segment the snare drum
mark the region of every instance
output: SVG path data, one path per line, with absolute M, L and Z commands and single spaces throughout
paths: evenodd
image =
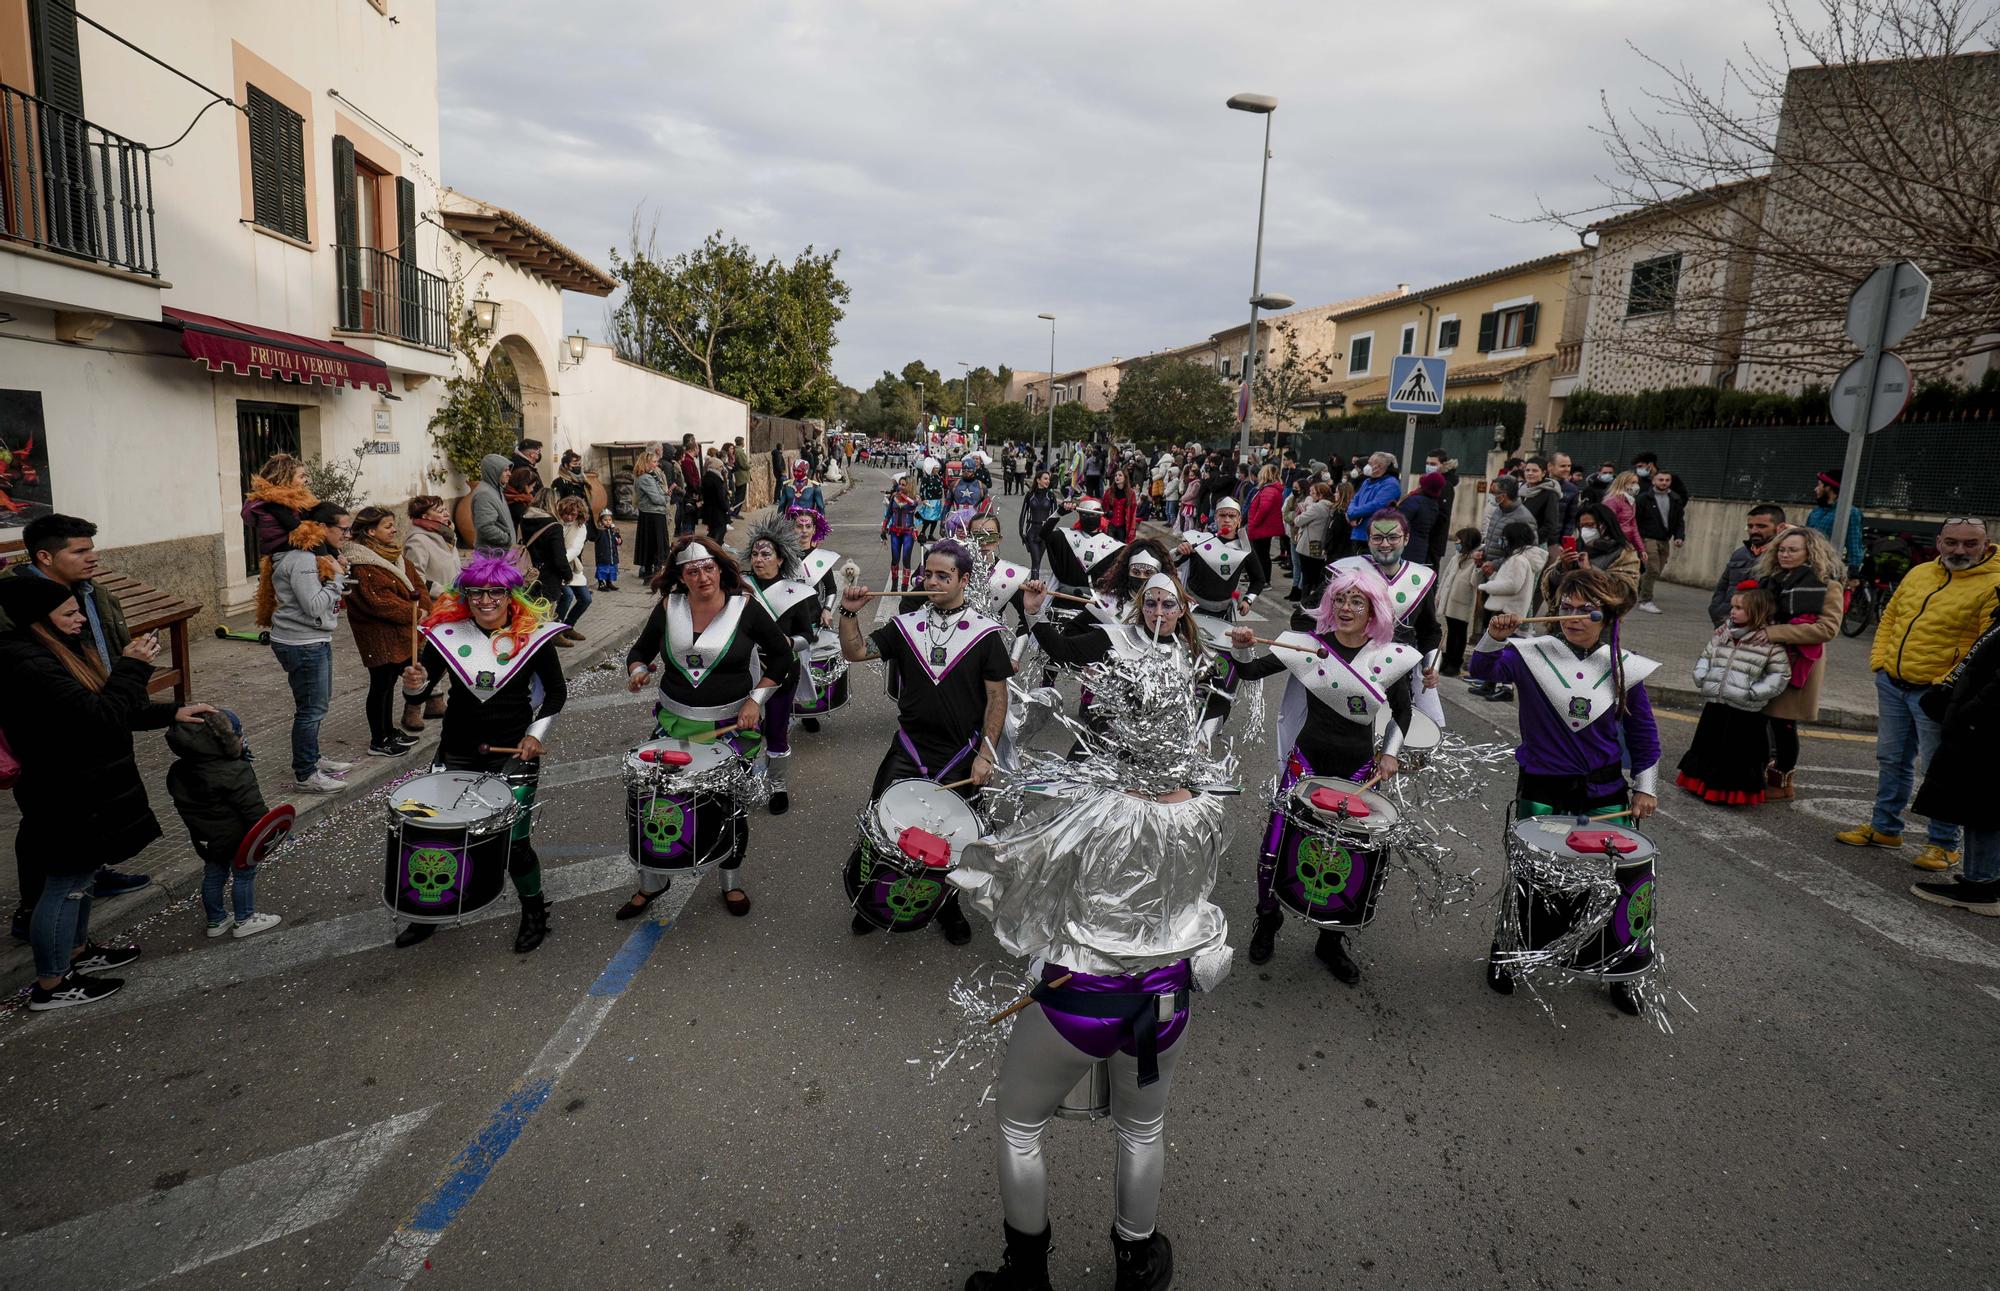
M 838 635 L 821 628 L 816 635 L 814 644 L 801 661 L 810 673 L 810 695 L 803 694 L 793 705 L 793 714 L 807 716 L 824 716 L 844 706 L 849 699 L 848 663 L 842 656 Z
M 1290 788 L 1288 814 L 1283 823 L 1271 892 L 1283 909 L 1321 928 L 1348 930 L 1365 927 L 1372 919 L 1386 870 L 1377 839 L 1401 820 L 1395 803 L 1377 792 L 1359 790 L 1353 782 L 1322 777 L 1304 777 Z
M 385 852 L 383 903 L 398 916 L 414 923 L 436 924 L 457 920 L 485 908 L 499 897 L 505 885 L 513 825 L 524 811 L 505 778 L 471 771 L 436 771 L 413 778 L 391 791 Z
M 1422 769 L 1441 741 L 1442 733 L 1436 722 L 1422 712 L 1412 709 L 1402 748 L 1396 756 L 1401 767 L 1405 770 L 1413 771 Z M 1384 705 L 1378 709 L 1374 724 L 1375 748 L 1379 755 L 1393 719 L 1390 706 Z
M 1595 936 L 1584 942 L 1564 968 L 1605 980 L 1637 977 L 1651 965 L 1654 955 L 1653 940 L 1656 846 L 1648 837 L 1618 825 L 1593 823 L 1567 814 L 1519 819 L 1510 827 L 1510 852 L 1519 847 L 1578 866 L 1602 866 L 1602 851 L 1579 851 L 1568 844 L 1573 832 L 1608 835 L 1614 840 L 1613 873 L 1620 890 L 1608 920 Z M 1541 891 L 1524 882 L 1516 882 L 1523 951 L 1542 949 L 1574 929 L 1588 906 L 1588 894 Z
M 741 759 L 726 743 L 665 738 L 644 743 L 626 755 L 624 770 L 627 792 L 628 858 L 643 872 L 671 877 L 698 874 L 732 857 L 736 843 L 735 820 L 739 812 L 733 795 L 710 788 L 694 789 L 689 784 Z
M 964 799 L 928 780 L 908 779 L 891 783 L 863 816 L 860 845 L 844 871 L 844 886 L 850 903 L 863 919 L 878 928 L 893 932 L 915 931 L 928 925 L 947 895 L 945 876 L 965 847 L 982 836 L 981 821 Z
M 1056 1107 L 1056 1115 L 1063 1118 L 1089 1121 L 1104 1118 L 1110 1114 L 1110 1081 L 1108 1060 L 1097 1060 Z

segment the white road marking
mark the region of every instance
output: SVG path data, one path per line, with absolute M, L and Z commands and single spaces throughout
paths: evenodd
M 339 1216 L 398 1142 L 437 1110 L 430 1106 L 234 1168 L 9 1240 L 0 1247 L 0 1285 L 19 1287 L 90 1287 L 122 1291 L 188 1272 Z
M 318 962 L 390 945 L 395 935 L 395 923 L 386 909 L 370 909 L 322 922 L 289 927 L 241 941 L 232 940 L 165 958 L 130 975 L 120 993 L 91 1008 L 68 1009 L 33 1015 L 38 1030 L 97 1018 L 163 1002 L 191 992 L 217 990 L 232 984 L 299 969 Z M 578 899 L 630 884 L 635 871 L 623 852 L 544 869 L 545 891 L 551 902 Z M 518 904 L 507 896 L 464 920 L 467 925 L 517 913 Z
M 1873 810 L 1873 800 L 1831 797 L 1796 798 L 1795 806 L 1804 813 L 1826 822 L 1849 828 L 1869 820 Z
M 1981 984 L 1979 989 L 1993 997 L 1997 1000 L 2000 1000 L 2000 987 Z

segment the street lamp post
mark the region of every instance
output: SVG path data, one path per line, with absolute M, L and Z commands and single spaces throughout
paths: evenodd
M 963 377 L 964 391 L 964 411 L 962 432 L 965 437 L 965 442 L 968 452 L 973 450 L 972 433 L 973 427 L 971 414 L 972 406 L 970 387 L 970 365 L 965 361 L 957 361 L 959 366 L 966 370 Z
M 1262 155 L 1256 241 L 1254 258 L 1249 329 L 1246 340 L 1247 356 L 1244 366 L 1244 391 L 1239 446 L 1241 453 L 1247 458 L 1250 446 L 1250 428 L 1254 399 L 1254 379 L 1257 344 L 1255 330 L 1261 293 L 1261 261 L 1270 152 L 1271 117 L 1277 106 L 1277 100 L 1271 96 L 1255 94 L 1239 94 L 1227 99 L 1226 105 L 1229 109 L 1264 115 L 1265 131 Z
M 1055 374 L 1055 316 L 1050 313 L 1040 313 L 1036 317 L 1050 322 L 1051 355 L 1046 392 L 1048 405 L 1047 440 L 1044 461 L 1053 472 L 1053 411 L 1054 405 L 1053 394 Z

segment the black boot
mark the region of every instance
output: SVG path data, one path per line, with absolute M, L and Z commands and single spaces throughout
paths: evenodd
M 1497 941 L 1490 946 L 1486 976 L 1486 982 L 1490 989 L 1504 996 L 1509 996 L 1514 993 L 1515 985 L 1511 972 L 1497 963 L 1499 949 Z
M 789 808 L 789 793 L 783 789 L 775 789 L 771 794 L 768 805 L 769 815 L 778 816 L 788 813 Z
M 541 944 L 547 934 L 549 926 L 548 914 L 549 903 L 544 896 L 521 896 L 522 915 L 513 948 L 516 954 L 530 953 Z
M 965 1291 L 1052 1291 L 1047 1272 L 1047 1260 L 1050 1243 L 1050 1230 L 1046 1228 L 1038 1234 L 1023 1234 L 1004 1224 L 1005 1250 L 999 1268 L 993 1272 L 981 1271 L 972 1273 L 964 1283 Z
M 436 932 L 436 925 L 425 923 L 411 923 L 404 926 L 396 935 L 394 943 L 397 948 L 406 948 L 414 946 L 426 940 Z
M 955 890 L 940 906 L 934 921 L 949 942 L 957 947 L 968 944 L 972 937 L 972 929 L 968 921 L 961 911 L 957 894 Z
M 1321 931 L 1315 949 L 1315 956 L 1326 964 L 1334 976 L 1344 984 L 1353 985 L 1360 980 L 1360 970 L 1356 963 L 1348 954 L 1344 946 L 1344 935 L 1338 931 L 1327 929 Z
M 850 924 L 850 928 L 853 935 L 858 936 L 865 936 L 875 932 L 879 929 L 858 912 L 853 915 Z
M 1248 949 L 1248 961 L 1253 964 L 1263 964 L 1269 961 L 1273 955 L 1275 938 L 1283 923 L 1284 917 L 1281 910 L 1258 914 Z
M 819 721 L 815 718 L 809 717 L 801 719 L 801 725 L 803 730 L 808 733 L 818 733 L 821 729 Z
M 1172 1258 L 1170 1241 L 1157 1231 L 1146 1239 L 1131 1241 L 1120 1237 L 1114 1229 L 1112 1236 L 1115 1253 L 1115 1291 L 1165 1291 L 1172 1283 Z
M 1610 994 L 1612 1002 L 1620 1011 L 1630 1016 L 1641 1016 L 1643 1009 L 1642 1001 L 1635 987 L 1629 982 L 1620 981 L 1611 983 Z

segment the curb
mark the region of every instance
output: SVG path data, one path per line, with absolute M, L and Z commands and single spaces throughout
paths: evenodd
M 204 866 L 198 857 L 191 856 L 179 861 L 166 861 L 148 886 L 126 897 L 115 898 L 115 903 L 93 902 L 92 925 L 118 928 L 142 921 L 170 903 L 199 893 Z M 350 804 L 380 784 L 410 770 L 416 763 L 403 759 L 363 759 L 359 759 L 347 778 L 349 792 L 313 797 L 298 806 L 293 832 L 300 833 L 330 811 Z M 594 636 L 570 655 L 574 666 L 565 673 L 572 678 L 592 669 L 625 644 L 612 639 L 599 640 Z M 10 941 L 0 952 L 0 980 L 12 980 L 16 975 L 33 973 L 33 953 L 30 945 Z
M 1819 718 L 1801 726 L 1839 729 L 1872 733 L 1877 730 L 1878 716 L 1875 712 L 1822 705 Z M 1699 710 L 1709 701 L 1691 687 L 1658 685 L 1649 680 L 1646 685 L 1649 696 L 1657 706 Z

